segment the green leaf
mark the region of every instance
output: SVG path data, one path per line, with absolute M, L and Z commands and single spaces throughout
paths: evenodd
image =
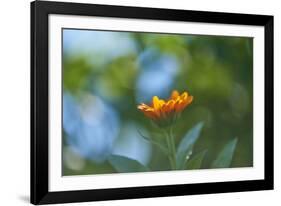
M 184 165 L 186 161 L 186 157 L 191 153 L 192 153 L 193 146 L 199 137 L 201 130 L 203 126 L 203 122 L 200 122 L 197 124 L 191 129 L 188 132 L 181 141 L 178 147 L 176 157 L 177 169 L 183 169 Z
M 147 137 L 144 135 L 139 131 L 138 132 L 143 139 L 151 143 L 152 144 L 153 144 L 159 148 L 165 155 L 169 155 L 169 153 L 166 147 L 163 146 L 158 142 L 148 137 Z
M 232 160 L 233 156 L 237 143 L 238 139 L 236 138 L 226 144 L 217 157 L 212 164 L 212 168 L 226 168 L 230 167 Z
M 192 170 L 193 169 L 200 169 L 204 158 L 206 154 L 207 150 L 205 150 L 195 155 L 192 159 L 188 160 L 186 165 L 186 169 Z
M 113 167 L 114 167 L 116 171 L 121 173 L 128 172 L 142 172 L 149 171 L 149 169 L 145 166 L 140 163 L 136 160 L 128 158 L 128 157 L 117 155 L 111 155 L 108 159 L 108 160 Z

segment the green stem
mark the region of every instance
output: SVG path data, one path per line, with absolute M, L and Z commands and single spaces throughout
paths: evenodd
M 171 168 L 173 169 L 174 168 L 174 164 L 173 159 L 171 155 L 172 154 L 171 151 L 171 147 L 169 137 L 170 136 L 166 135 L 166 140 L 169 153 L 168 154 L 168 158 L 170 162 Z
M 173 132 L 165 131 L 166 139 L 169 152 L 169 158 L 172 170 L 175 170 L 176 168 L 176 160 L 175 145 L 172 133 Z
M 174 137 L 172 129 L 173 129 L 171 125 L 168 135 L 169 134 L 171 145 L 172 158 L 174 163 L 174 169 L 176 169 L 176 148 L 175 144 Z

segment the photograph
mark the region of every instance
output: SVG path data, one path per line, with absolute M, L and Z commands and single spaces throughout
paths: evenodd
M 62 176 L 111 174 L 122 173 L 177 171 L 178 170 L 198 170 L 253 167 L 253 37 L 186 34 L 99 30 L 95 29 L 61 28 L 62 46 L 62 160 Z
M 33 1 L 31 5 L 31 56 L 30 89 L 31 95 L 30 118 L 30 202 L 34 204 L 48 204 L 162 197 L 265 190 L 274 189 L 273 96 L 273 35 L 274 19 L 273 15 L 223 12 L 161 8 L 44 1 Z

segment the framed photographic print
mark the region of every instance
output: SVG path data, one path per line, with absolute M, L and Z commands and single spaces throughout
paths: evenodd
M 273 189 L 273 16 L 177 10 L 56 2 L 34 1 L 31 5 L 31 203 L 41 204 L 151 197 L 231 192 Z

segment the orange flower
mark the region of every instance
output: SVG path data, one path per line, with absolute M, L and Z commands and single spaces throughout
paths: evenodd
M 184 110 L 193 100 L 193 96 L 191 96 L 186 92 L 184 92 L 180 95 L 178 91 L 174 90 L 171 95 L 169 99 L 167 100 L 160 99 L 156 96 L 153 97 L 152 102 L 150 106 L 146 104 L 142 103 L 138 105 L 138 109 L 142 111 L 146 116 L 154 120 L 160 120 L 175 116 L 175 114 L 178 114 Z

